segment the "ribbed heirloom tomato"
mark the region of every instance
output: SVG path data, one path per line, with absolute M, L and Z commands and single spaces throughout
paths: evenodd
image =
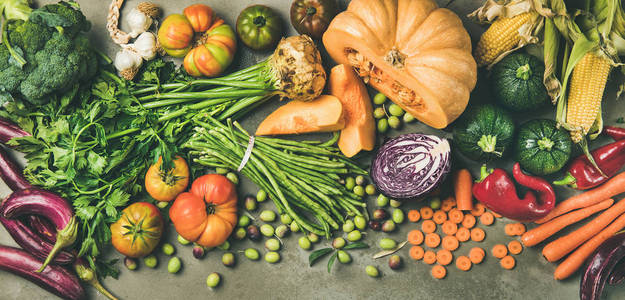
M 123 210 L 120 218 L 110 226 L 112 243 L 115 248 L 123 255 L 135 258 L 145 256 L 152 252 L 159 242 L 162 235 L 164 224 L 163 219 L 158 208 L 153 204 L 146 202 L 137 202 L 129 206 Z
M 159 201 L 170 201 L 175 199 L 177 195 L 184 191 L 188 185 L 189 177 L 189 169 L 185 160 L 182 157 L 178 156 L 173 160 L 174 165 L 172 169 L 166 171 L 161 169 L 162 165 L 162 157 L 159 157 L 157 163 L 152 165 L 148 170 L 145 177 L 145 187 L 150 196 Z
M 214 247 L 222 244 L 231 233 L 237 221 L 237 197 L 235 186 L 225 176 L 214 174 L 209 174 L 197 178 L 192 184 L 190 191 L 182 193 L 178 196 L 169 210 L 170 218 L 175 227 L 177 232 L 185 239 L 196 243 L 205 247 Z
M 230 26 L 224 23 L 223 19 L 217 17 L 211 7 L 201 4 L 195 4 L 185 8 L 182 14 L 172 14 L 164 20 L 158 31 L 158 41 L 166 52 L 173 57 L 184 57 L 183 67 L 192 76 L 205 76 L 212 77 L 221 74 L 231 63 L 236 50 L 236 38 L 234 32 Z

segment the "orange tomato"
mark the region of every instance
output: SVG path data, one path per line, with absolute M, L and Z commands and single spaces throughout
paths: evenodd
M 156 206 L 147 202 L 137 202 L 129 206 L 123 210 L 120 218 L 110 226 L 112 243 L 115 248 L 123 255 L 135 258 L 146 256 L 153 251 L 158 244 L 162 235 L 164 225 L 162 216 Z
M 176 198 L 176 196 L 185 190 L 188 184 L 189 178 L 189 169 L 185 160 L 177 155 L 173 162 L 174 164 L 173 169 L 165 171 L 161 170 L 162 164 L 162 157 L 159 157 L 158 161 L 149 168 L 145 177 L 145 187 L 150 196 L 159 201 L 170 201 Z
M 237 196 L 234 185 L 224 176 L 215 174 L 208 174 L 200 177 L 193 182 L 189 192 L 181 193 L 174 202 L 169 211 L 170 218 L 178 233 L 187 240 L 195 242 L 205 247 L 214 247 L 222 244 L 231 233 L 237 222 Z

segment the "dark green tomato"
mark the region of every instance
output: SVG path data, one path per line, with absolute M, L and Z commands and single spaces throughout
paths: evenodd
M 283 32 L 282 21 L 277 13 L 269 7 L 262 5 L 253 5 L 244 9 L 237 18 L 236 26 L 236 30 L 239 37 L 245 45 L 255 50 L 262 50 L 270 48 L 276 45 L 282 36 Z
M 506 111 L 493 105 L 488 104 L 475 107 L 465 112 L 453 130 L 455 147 L 462 153 L 470 159 L 481 162 L 486 162 L 495 158 L 501 157 L 512 141 L 515 128 L 514 122 Z
M 527 122 L 521 125 L 516 140 L 514 148 L 516 152 L 516 159 L 522 168 L 536 175 L 544 175 L 551 174 L 560 170 L 568 161 L 571 155 L 572 147 L 572 142 L 570 138 L 570 134 L 562 128 L 557 128 L 556 122 L 552 120 L 542 119 L 535 119 Z
M 543 62 L 531 55 L 522 53 L 516 53 L 507 56 L 494 66 L 491 75 L 493 93 L 498 103 L 506 108 L 516 112 L 534 110 L 543 106 L 548 103 L 549 99 L 546 89 L 543 84 L 543 76 L 545 69 Z
M 320 39 L 332 20 L 338 12 L 338 8 L 335 0 L 293 0 L 290 10 L 290 15 L 291 23 L 298 33 L 308 35 L 314 39 Z

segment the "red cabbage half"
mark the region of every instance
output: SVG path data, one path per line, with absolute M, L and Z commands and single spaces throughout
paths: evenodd
M 450 158 L 450 146 L 448 140 L 432 135 L 414 133 L 412 134 L 405 134 L 389 140 L 380 148 L 372 164 L 370 175 L 378 190 L 385 195 L 392 198 L 401 199 L 414 198 L 429 192 L 441 182 L 450 170 L 451 163 Z

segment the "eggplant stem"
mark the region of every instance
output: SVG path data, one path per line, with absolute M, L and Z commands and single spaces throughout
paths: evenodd
M 92 269 L 82 264 L 78 263 L 75 266 L 75 270 L 80 279 L 94 287 L 95 289 L 108 298 L 112 300 L 119 300 L 115 296 L 110 293 L 107 289 L 103 287 Z
M 65 228 L 57 232 L 57 239 L 55 244 L 42 265 L 40 269 L 35 272 L 39 273 L 42 272 L 55 256 L 56 254 L 64 248 L 71 245 L 75 242 L 77 237 L 78 223 L 75 216 L 70 219 L 70 221 Z

